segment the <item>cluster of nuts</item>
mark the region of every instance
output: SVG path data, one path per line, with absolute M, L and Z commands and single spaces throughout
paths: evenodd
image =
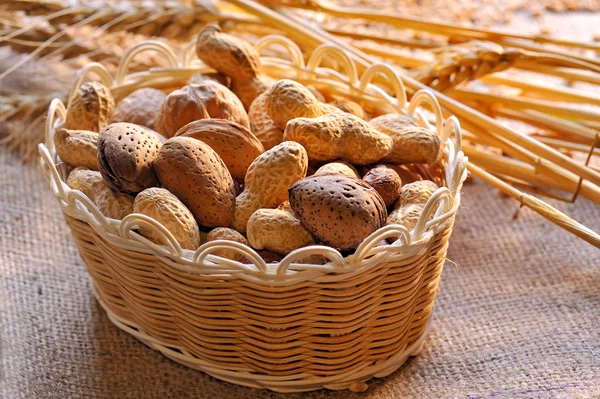
M 308 245 L 323 244 L 344 251 L 353 250 L 369 235 L 386 224 L 399 223 L 410 229 L 414 227 L 428 199 L 438 187 L 433 181 L 423 180 L 403 165 L 410 164 L 435 164 L 440 160 L 442 143 L 436 134 L 414 124 L 409 117 L 393 114 L 372 118 L 358 103 L 337 98 L 326 99 L 318 91 L 291 80 L 272 82 L 260 74 L 260 61 L 255 48 L 240 39 L 221 33 L 218 26 L 210 25 L 200 33 L 197 48 L 198 57 L 217 73 L 194 75 L 185 87 L 168 93 L 152 88 L 137 89 L 116 104 L 107 88 L 95 81 L 83 84 L 70 104 L 64 126 L 55 135 L 56 150 L 62 160 L 73 167 L 66 183 L 72 188 L 80 190 L 94 202 L 105 216 L 119 220 L 131 213 L 143 214 L 161 223 L 184 248 L 194 250 L 205 241 L 230 240 L 251 246 L 268 261 L 276 261 L 289 252 Z M 139 234 L 154 242 L 164 245 L 151 229 L 140 227 Z M 241 261 L 239 254 L 221 249 L 218 255 Z

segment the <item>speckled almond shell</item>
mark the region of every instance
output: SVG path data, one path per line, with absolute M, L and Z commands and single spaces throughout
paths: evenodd
M 155 161 L 156 172 L 161 184 L 180 199 L 188 208 L 194 216 L 199 225 L 210 227 L 226 227 L 230 225 L 233 215 L 235 200 L 235 188 L 233 179 L 224 162 L 210 146 L 201 141 L 188 137 L 175 137 L 168 140 L 161 149 Z
M 150 217 L 162 224 L 175 238 L 182 248 L 194 250 L 200 246 L 200 235 L 198 226 L 192 214 L 186 206 L 174 195 L 164 188 L 153 188 L 145 189 L 136 196 L 133 206 L 133 211 Z M 154 234 L 152 229 L 140 227 L 140 231 L 141 235 L 158 244 L 165 245 L 164 241 Z
M 356 165 L 365 165 L 377 162 L 389 154 L 392 149 L 392 139 L 388 136 L 379 132 L 368 123 L 349 113 L 333 113 L 314 118 L 297 118 L 289 121 L 284 132 L 284 140 L 296 141 L 305 147 L 311 160 L 325 162 L 340 158 Z
M 400 195 L 402 184 L 401 178 L 399 176 L 394 170 L 383 165 L 379 165 L 376 167 L 371 169 L 363 178 L 363 180 L 374 188 L 381 196 L 387 206 L 391 206 L 396 202 Z
M 269 115 L 273 120 L 276 126 L 283 130 L 291 119 L 300 117 L 309 118 L 313 118 L 321 116 L 331 112 L 340 112 L 337 108 L 319 101 L 317 99 L 311 91 L 301 84 L 295 81 L 287 79 L 283 79 L 272 85 L 265 93 L 267 99 L 266 108 Z
M 441 156 L 441 139 L 433 132 L 428 129 L 418 126 L 407 116 L 396 114 L 388 114 L 380 116 L 369 121 L 377 130 L 389 136 L 393 139 L 393 150 L 382 161 L 396 164 L 409 163 L 425 163 L 431 165 L 438 161 Z
M 305 149 L 299 144 L 294 142 L 284 142 L 258 156 L 249 167 L 245 180 L 244 190 L 236 199 L 235 213 L 231 227 L 245 234 L 247 221 L 254 212 L 261 208 L 275 208 L 288 199 L 288 189 L 293 184 L 307 175 L 308 159 Z
M 95 132 L 99 132 L 109 123 L 112 118 L 115 105 L 113 97 L 110 91 L 106 86 L 99 82 L 86 82 L 79 87 L 67 110 L 65 125 L 65 129 L 78 130 L 86 130 Z
M 283 130 L 276 126 L 274 121 L 269 115 L 266 107 L 267 97 L 265 93 L 261 93 L 252 103 L 249 109 L 248 114 L 252 131 L 261 142 L 266 150 L 270 149 L 277 145 L 283 141 Z
M 243 180 L 250 165 L 260 154 L 264 152 L 264 147 L 255 135 L 247 128 L 235 122 L 222 119 L 206 119 L 192 122 L 181 128 L 176 134 L 176 136 L 189 137 L 202 141 L 210 146 L 222 159 L 233 177 Z
M 373 188 L 363 181 L 342 175 L 324 175 L 308 177 L 297 182 L 289 189 L 289 201 L 294 212 L 302 222 L 305 227 L 326 244 L 340 250 L 354 249 L 370 234 L 385 224 L 387 212 L 383 199 Z
M 156 120 L 165 99 L 168 96 L 160 90 L 152 88 L 141 88 L 134 91 L 120 101 L 115 108 L 113 118 L 113 122 L 125 122 L 132 123 L 147 127 L 156 131 Z
M 158 132 L 172 138 L 179 129 L 189 123 L 200 119 L 217 118 L 231 120 L 249 128 L 249 120 L 243 105 L 235 94 L 226 87 L 215 81 L 207 80 L 197 84 L 189 84 L 169 94 L 163 103 L 156 122 Z
M 68 164 L 75 167 L 82 166 L 98 171 L 98 150 L 97 143 L 99 134 L 95 132 L 83 130 L 77 130 L 59 129 L 54 136 L 54 141 L 57 153 L 62 160 Z
M 147 188 L 155 186 L 159 183 L 154 170 L 153 163 L 161 147 L 162 143 L 155 132 L 135 124 L 121 122 L 108 125 L 100 134 L 98 141 L 98 160 L 99 170 L 107 184 L 112 188 L 130 193 L 137 193 Z

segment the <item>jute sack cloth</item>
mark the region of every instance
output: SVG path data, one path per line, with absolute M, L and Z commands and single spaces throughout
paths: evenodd
M 600 393 L 600 251 L 560 230 L 525 208 L 513 219 L 518 203 L 511 199 L 501 198 L 488 186 L 477 182 L 465 187 L 462 208 L 459 212 L 445 268 L 429 337 L 421 354 L 388 378 L 372 381 L 367 392 L 360 395 L 343 392 L 319 391 L 303 395 L 293 394 L 287 398 L 370 398 L 549 397 L 597 397 Z M 14 153 L 0 149 L 0 377 L 0 398 L 12 399 L 49 398 L 273 398 L 285 397 L 263 390 L 254 390 L 219 381 L 170 361 L 113 326 L 93 298 L 90 281 L 59 208 L 36 166 L 23 165 Z M 596 231 L 600 231 L 600 207 L 580 199 L 576 205 L 553 202 L 555 206 Z

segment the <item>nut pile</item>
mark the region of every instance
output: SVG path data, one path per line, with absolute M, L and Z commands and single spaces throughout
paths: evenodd
M 200 33 L 197 46 L 198 57 L 217 72 L 194 75 L 185 87 L 169 92 L 148 88 L 137 89 L 116 104 L 108 88 L 97 82 L 84 83 L 72 99 L 64 126 L 55 133 L 56 152 L 62 160 L 73 168 L 66 182 L 70 187 L 82 191 L 107 218 L 120 219 L 131 213 L 143 214 L 155 220 L 171 233 L 183 248 L 193 250 L 208 241 L 225 240 L 251 246 L 268 262 L 277 261 L 290 252 L 302 247 L 316 244 L 327 245 L 342 251 L 352 251 L 369 235 L 386 224 L 399 223 L 412 230 L 437 185 L 414 171 L 439 168 L 443 145 L 438 136 L 402 115 L 391 114 L 373 117 L 359 103 L 326 95 L 292 80 L 272 81 L 260 72 L 260 59 L 255 49 L 243 40 L 222 33 L 217 25 L 210 25 Z M 153 229 L 143 226 L 138 232 L 153 243 L 165 244 Z M 215 254 L 238 261 L 246 261 L 238 252 L 221 250 Z

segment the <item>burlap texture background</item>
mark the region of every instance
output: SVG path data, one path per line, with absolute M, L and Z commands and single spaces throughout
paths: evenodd
M 600 391 L 600 251 L 560 230 L 524 208 L 516 220 L 511 219 L 518 206 L 516 200 L 499 198 L 495 191 L 482 183 L 466 186 L 448 256 L 456 265 L 446 263 L 430 335 L 421 354 L 390 377 L 372 382 L 368 391 L 362 395 L 322 391 L 308 394 L 304 397 L 334 399 L 352 397 L 376 398 L 539 397 L 598 397 Z M 272 398 L 281 396 L 265 391 L 248 389 L 222 382 L 168 360 L 113 326 L 93 298 L 90 281 L 57 204 L 36 167 L 21 165 L 17 156 L 2 149 L 0 153 L 0 315 L 0 397 L 8 399 L 55 398 Z M 553 204 L 596 231 L 600 231 L 600 207 L 582 199 L 575 205 Z
M 495 190 L 479 182 L 466 186 L 448 256 L 453 261 L 446 264 L 429 336 L 421 354 L 388 378 L 371 381 L 369 390 L 362 394 L 324 391 L 286 396 L 224 383 L 170 361 L 113 326 L 93 298 L 90 280 L 57 205 L 36 166 L 22 165 L 15 154 L 0 148 L 0 398 L 12 399 L 51 398 L 212 398 L 363 398 L 376 399 L 411 398 L 600 398 L 600 251 L 559 229 L 527 209 L 522 209 L 517 219 L 512 219 L 519 203 L 498 196 Z M 596 231 L 600 231 L 600 207 L 581 198 L 574 206 L 550 200 L 553 205 Z M 588 33 L 595 23 L 585 14 L 581 24 L 570 23 L 571 36 Z M 562 18 L 549 17 L 545 20 L 550 28 L 565 31 Z

